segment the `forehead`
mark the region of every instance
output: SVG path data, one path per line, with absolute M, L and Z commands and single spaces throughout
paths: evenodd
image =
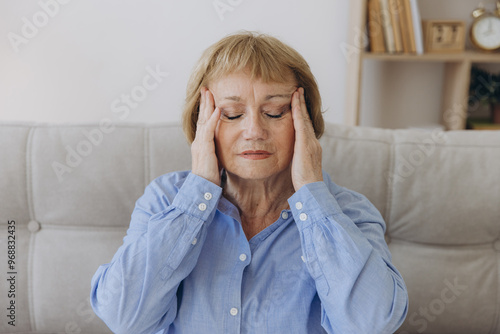
M 283 82 L 270 81 L 266 82 L 258 78 L 252 78 L 248 72 L 242 72 L 231 73 L 221 77 L 222 78 L 217 79 L 210 83 L 208 88 L 216 95 L 228 95 L 226 94 L 237 95 L 256 94 L 260 95 L 265 94 L 291 94 L 295 89 L 297 84 L 292 72 L 286 75 L 287 80 Z

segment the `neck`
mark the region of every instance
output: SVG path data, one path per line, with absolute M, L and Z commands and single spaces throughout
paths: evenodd
M 224 188 L 224 196 L 237 207 L 240 213 L 242 226 L 248 239 L 276 221 L 279 217 L 281 210 L 288 209 L 288 198 L 293 195 L 294 191 L 290 168 L 288 168 L 282 172 L 265 179 L 251 180 L 241 178 L 226 171 L 227 179 Z

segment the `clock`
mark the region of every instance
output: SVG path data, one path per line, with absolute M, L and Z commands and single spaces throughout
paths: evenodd
M 470 38 L 474 46 L 483 51 L 495 51 L 500 49 L 500 1 L 497 1 L 496 9 L 495 13 L 487 12 L 481 4 L 477 9 L 472 12 L 474 19 L 470 28 Z

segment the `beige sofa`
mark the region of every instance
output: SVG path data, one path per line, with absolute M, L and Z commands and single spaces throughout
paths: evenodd
M 94 314 L 89 304 L 90 279 L 99 265 L 108 262 L 121 243 L 135 202 L 152 179 L 166 172 L 190 168 L 190 152 L 179 125 L 113 125 L 104 122 L 100 124 L 67 125 L 0 124 L 0 270 L 2 278 L 0 282 L 0 333 L 110 333 L 105 325 Z M 350 127 L 328 124 L 322 142 L 324 155 L 323 166 L 335 182 L 365 194 L 380 210 L 387 222 L 387 239 L 396 265 L 403 275 L 409 290 L 410 310 L 400 333 L 478 334 L 500 333 L 500 132 L 428 132 L 413 130 L 388 130 Z

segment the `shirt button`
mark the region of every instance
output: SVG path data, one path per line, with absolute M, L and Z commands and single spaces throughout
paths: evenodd
M 239 258 L 242 262 L 246 260 L 247 258 L 246 254 L 240 254 Z
M 198 207 L 200 211 L 205 211 L 207 209 L 207 205 L 204 203 L 200 203 Z
M 303 213 L 301 213 L 299 217 L 300 220 L 303 221 L 307 220 L 307 214 Z
M 197 238 L 194 238 L 193 242 L 192 240 L 192 245 L 196 245 L 197 241 Z
M 302 261 L 305 263 L 305 259 L 304 256 L 301 256 Z
M 238 313 L 238 309 L 236 308 L 232 308 L 230 309 L 230 313 L 232 316 L 236 316 Z
M 295 206 L 297 210 L 301 210 L 303 206 L 301 202 L 297 202 L 295 205 Z
M 208 192 L 207 191 L 204 195 L 205 200 L 209 200 L 212 199 L 212 194 Z
M 288 212 L 283 212 L 282 215 L 282 219 L 285 219 L 285 221 L 288 217 Z

